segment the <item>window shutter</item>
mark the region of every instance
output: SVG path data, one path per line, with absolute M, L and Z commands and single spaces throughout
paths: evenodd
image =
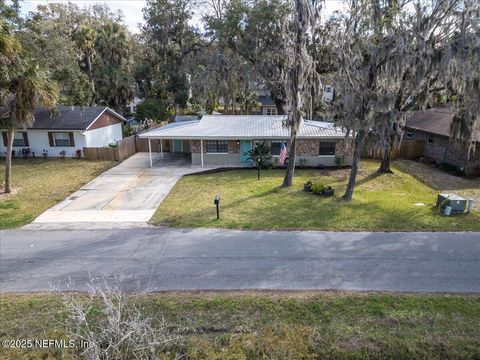
M 28 147 L 29 145 L 28 134 L 27 132 L 23 132 L 23 134 L 24 146 Z
M 69 132 L 70 146 L 73 147 L 75 146 L 74 137 L 74 136 L 73 132 Z
M 6 132 L 2 132 L 2 135 L 5 148 L 6 147 L 8 142 L 7 138 L 7 134 Z
M 54 145 L 53 137 L 53 133 L 52 132 L 48 132 L 49 144 L 50 147 L 53 147 Z

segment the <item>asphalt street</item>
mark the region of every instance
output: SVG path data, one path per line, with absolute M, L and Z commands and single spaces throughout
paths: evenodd
M 86 290 L 91 282 L 119 283 L 123 289 L 145 291 L 207 289 L 331 289 L 434 292 L 480 292 L 480 233 L 407 233 L 275 232 L 189 229 L 143 228 L 104 230 L 18 230 L 0 231 L 0 292 L 18 292 L 64 290 Z

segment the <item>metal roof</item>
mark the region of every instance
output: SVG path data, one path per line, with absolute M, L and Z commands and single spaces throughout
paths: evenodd
M 286 119 L 286 115 L 206 115 L 200 120 L 174 123 L 142 133 L 138 137 L 145 138 L 184 139 L 288 139 L 290 136 L 290 129 L 283 125 Z M 302 120 L 299 133 L 297 138 L 341 138 L 345 137 L 345 132 L 331 123 L 316 121 Z

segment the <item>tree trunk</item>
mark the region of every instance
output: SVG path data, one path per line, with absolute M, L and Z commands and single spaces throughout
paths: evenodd
M 292 185 L 293 183 L 294 172 L 295 168 L 296 152 L 296 146 L 297 128 L 294 123 L 293 125 L 292 123 L 291 135 L 288 152 L 289 159 L 288 160 L 287 169 L 284 177 L 283 186 L 287 187 Z
M 260 180 L 260 166 L 257 166 L 257 180 Z
M 284 99 L 282 99 L 277 96 L 272 92 L 271 91 L 271 96 L 276 108 L 278 116 L 279 115 L 285 115 L 285 107 L 286 103 Z
M 95 96 L 95 85 L 93 77 L 92 66 L 92 61 L 91 56 L 87 56 L 87 63 L 89 74 L 89 76 L 91 84 L 92 92 L 93 96 Z
M 383 155 L 380 166 L 378 170 L 378 172 L 383 173 L 393 173 L 393 172 L 390 167 L 392 150 L 394 145 L 395 136 L 391 136 L 388 143 Z
M 5 167 L 5 188 L 4 192 L 7 193 L 11 193 L 11 177 L 12 159 L 13 141 L 14 139 L 15 129 L 10 129 L 7 135 L 7 149 Z
M 353 158 L 353 161 L 350 175 L 346 191 L 342 198 L 343 200 L 348 201 L 352 200 L 358 169 L 359 161 L 360 163 L 361 150 L 365 136 L 364 132 L 360 130 L 357 134 L 355 138 Z

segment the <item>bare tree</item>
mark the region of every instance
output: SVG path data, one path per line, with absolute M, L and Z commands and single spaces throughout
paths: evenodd
M 138 293 L 126 293 L 120 290 L 118 281 L 113 287 L 106 284 L 101 284 L 91 281 L 88 296 L 83 296 L 73 293 L 61 293 L 62 299 L 67 312 L 67 330 L 77 343 L 87 344 L 83 351 L 83 355 L 92 360 L 103 359 L 156 359 L 159 352 L 182 341 L 182 337 L 173 333 L 171 325 L 161 316 L 148 316 L 140 306 Z
M 288 117 L 287 124 L 290 128 L 290 138 L 288 150 L 289 158 L 287 168 L 283 182 L 283 186 L 291 186 L 293 181 L 296 156 L 296 140 L 302 119 L 303 103 L 303 99 L 310 94 L 311 89 L 311 85 L 316 77 L 314 73 L 316 69 L 313 58 L 306 48 L 310 37 L 310 41 L 314 43 L 315 28 L 320 17 L 321 2 L 316 0 L 295 0 L 295 19 L 293 24 L 295 36 L 293 42 L 293 62 L 291 68 L 286 77 L 287 88 L 287 99 Z
M 452 80 L 452 89 L 455 96 L 455 114 L 451 129 L 451 143 L 464 148 L 468 158 L 477 150 L 475 144 L 475 138 L 480 132 L 480 3 L 475 0 L 464 0 L 460 2 L 459 10 L 456 13 L 455 23 L 459 25 L 451 43 L 452 60 L 449 67 L 449 71 L 444 73 L 446 81 Z
M 427 6 L 425 1 L 417 0 L 412 12 L 407 1 L 351 0 L 337 39 L 336 51 L 339 61 L 339 67 L 334 79 L 336 91 L 339 95 L 331 108 L 337 124 L 346 127 L 355 136 L 352 169 L 344 199 L 348 201 L 352 199 L 361 152 L 366 139 L 372 138 L 386 150 L 381 168 L 384 172 L 390 172 L 390 156 L 393 145 L 399 138 L 413 98 L 415 103 L 424 105 L 439 79 L 438 75 L 447 62 L 448 54 L 444 51 L 451 27 L 451 18 L 456 0 L 444 0 Z

